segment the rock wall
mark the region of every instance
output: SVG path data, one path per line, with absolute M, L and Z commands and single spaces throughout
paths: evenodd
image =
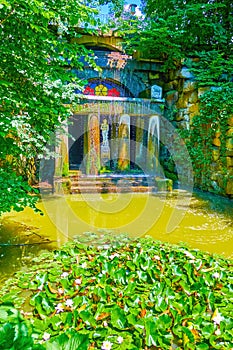
M 159 78 L 151 81 L 151 84 L 157 84 L 161 86 L 163 90 L 163 96 L 165 100 L 164 115 L 176 128 L 189 130 L 194 116 L 199 114 L 199 108 L 200 96 L 211 87 L 198 87 L 194 75 L 184 66 L 175 72 L 171 70 L 168 74 L 160 73 Z M 210 175 L 208 191 L 233 198 L 233 116 L 229 116 L 227 127 L 227 136 L 224 147 L 225 147 L 226 167 L 222 168 L 222 162 L 220 162 L 220 148 L 222 140 L 220 133 L 216 133 L 212 141 L 212 162 L 210 166 Z M 171 158 L 167 149 L 163 145 L 161 152 L 161 158 L 160 160 L 164 168 L 165 174 L 168 177 L 176 181 L 176 170 L 175 165 Z M 202 183 L 206 183 L 206 179 L 202 178 L 198 185 L 201 187 Z

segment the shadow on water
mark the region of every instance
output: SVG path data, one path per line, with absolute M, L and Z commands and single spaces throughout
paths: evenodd
M 56 248 L 68 240 L 87 231 L 96 232 L 107 230 L 115 235 L 126 232 L 133 237 L 140 237 L 148 233 L 156 240 L 173 243 L 186 242 L 188 246 L 224 256 L 233 259 L 233 200 L 202 192 L 195 192 L 187 202 L 187 192 L 179 193 L 174 190 L 172 194 L 166 193 L 127 193 L 83 194 L 59 196 L 51 195 L 46 195 L 38 206 L 45 214 L 42 216 L 33 212 L 29 207 L 22 212 L 5 214 L 0 224 L 0 279 L 5 279 L 21 268 L 26 268 L 30 265 L 31 259 L 44 250 L 48 251 Z M 181 217 L 170 232 L 167 231 L 167 224 L 172 213 Z
M 36 256 L 44 250 L 48 251 L 56 247 L 57 242 L 53 242 L 48 238 L 43 237 L 37 232 L 38 228 L 32 226 L 28 226 L 14 221 L 10 219 L 3 219 L 0 224 L 0 280 L 7 278 L 7 277 L 20 269 L 25 268 L 29 265 L 32 258 Z

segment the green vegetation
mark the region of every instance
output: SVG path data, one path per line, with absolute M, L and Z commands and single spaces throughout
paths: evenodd
M 190 130 L 182 131 L 181 135 L 186 142 L 193 164 L 196 185 L 205 190 L 210 188 L 212 165 L 216 158 L 213 154 L 215 150 L 213 139 L 217 130 L 221 133 L 220 139 L 221 143 L 217 171 L 223 175 L 223 185 L 215 190 L 219 193 L 224 194 L 225 183 L 232 181 L 232 175 L 227 174 L 226 159 L 226 147 L 227 141 L 232 135 L 226 133 L 227 121 L 232 115 L 233 77 L 233 3 L 229 0 L 220 1 L 198 0 L 185 1 L 181 0 L 147 0 L 145 9 L 146 15 L 144 20 L 137 19 L 123 24 L 122 32 L 125 36 L 125 48 L 130 53 L 134 53 L 135 49 L 139 51 L 139 57 L 155 59 L 161 62 L 165 81 L 175 80 L 177 70 L 183 65 L 187 66 L 195 77 L 196 87 L 210 87 L 209 91 L 205 92 L 197 103 L 201 102 L 199 115 L 194 117 L 190 122 Z M 175 108 L 170 113 L 173 117 L 176 113 Z
M 218 162 L 218 167 L 215 171 L 216 175 L 221 177 L 222 188 L 225 188 L 228 180 L 233 176 L 228 174 L 227 163 L 227 154 L 232 151 L 227 151 L 228 142 L 231 142 L 232 135 L 229 131 L 229 119 L 232 114 L 233 106 L 232 96 L 233 92 L 232 88 L 226 86 L 219 89 L 205 92 L 201 98 L 200 109 L 200 114 L 194 117 L 192 123 L 192 127 L 190 131 L 186 133 L 187 145 L 190 155 L 193 161 L 193 167 L 195 175 L 195 182 L 204 190 L 208 190 L 211 184 L 211 176 L 213 172 L 213 161 L 215 157 Z M 214 142 L 218 143 L 219 147 L 214 146 Z
M 96 23 L 94 17 L 96 12 L 93 8 L 86 6 L 84 1 L 48 0 L 43 1 L 31 0 L 3 0 L 0 5 L 1 12 L 0 17 L 0 35 L 1 41 L 0 64 L 0 119 L 0 164 L 1 168 L 0 177 L 1 186 L 0 191 L 0 214 L 13 209 L 21 210 L 27 205 L 35 207 L 35 197 L 31 198 L 30 191 L 34 192 L 28 185 L 32 185 L 35 179 L 36 165 L 40 158 L 49 157 L 50 153 L 46 146 L 52 133 L 61 126 L 63 121 L 72 114 L 72 104 L 78 103 L 78 95 L 74 93 L 74 89 L 81 90 L 83 83 L 76 76 L 74 69 L 83 69 L 79 58 L 84 56 L 94 68 L 95 66 L 94 60 L 87 49 L 73 40 L 81 35 L 77 29 L 77 24 L 86 28 L 83 32 L 94 32 L 87 27 Z
M 50 349 L 84 350 L 99 349 L 135 349 L 193 349 L 197 350 L 212 349 L 229 349 L 233 347 L 233 319 L 232 315 L 233 299 L 232 281 L 233 277 L 233 263 L 220 257 L 216 257 L 198 250 L 190 250 L 184 246 L 176 246 L 154 241 L 149 237 L 133 240 L 124 235 L 114 237 L 110 234 L 99 236 L 92 233 L 87 233 L 73 242 L 69 242 L 60 249 L 52 253 L 46 253 L 35 259 L 30 269 L 18 273 L 16 278 L 8 280 L 0 293 L 1 306 L 0 311 L 0 348 L 5 349 Z M 21 316 L 17 313 L 17 309 L 21 310 Z

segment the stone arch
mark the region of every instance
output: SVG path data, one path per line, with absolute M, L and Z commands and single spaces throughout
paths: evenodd
M 89 47 L 103 49 L 105 48 L 111 51 L 117 51 L 121 52 L 122 50 L 122 38 L 115 36 L 105 35 L 107 36 L 98 36 L 84 35 L 80 38 L 74 39 L 76 42 L 87 47 Z

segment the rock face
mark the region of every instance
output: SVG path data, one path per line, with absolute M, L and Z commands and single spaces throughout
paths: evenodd
M 176 71 L 165 74 L 160 73 L 155 80 L 155 74 L 149 76 L 152 78 L 152 82 L 162 86 L 163 90 L 163 96 L 165 101 L 164 108 L 164 115 L 177 129 L 189 129 L 194 117 L 199 114 L 199 107 L 200 97 L 207 91 L 215 88 L 207 87 L 198 87 L 193 75 L 185 66 Z M 228 120 L 226 133 L 227 137 L 225 145 L 222 145 L 222 140 L 220 132 L 217 132 L 213 138 L 212 143 L 212 163 L 210 167 L 210 174 L 208 191 L 233 198 L 233 115 L 231 115 Z M 176 166 L 162 146 L 160 160 L 166 177 L 171 178 L 175 184 L 177 180 Z M 222 161 L 222 149 L 225 149 L 225 165 L 223 170 Z M 207 182 L 203 174 L 201 181 L 199 179 L 199 186 Z

